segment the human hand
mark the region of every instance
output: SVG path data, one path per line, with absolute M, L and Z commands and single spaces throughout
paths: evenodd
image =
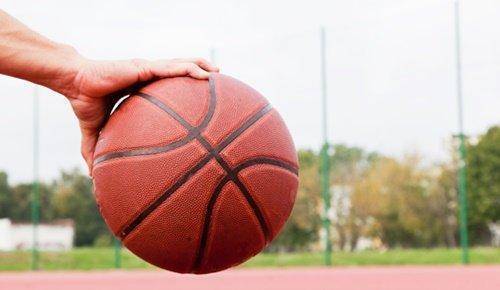
M 119 61 L 96 61 L 81 59 L 77 62 L 77 70 L 71 82 L 65 82 L 66 87 L 60 90 L 68 99 L 78 119 L 82 137 L 81 142 L 81 153 L 86 162 L 91 174 L 92 168 L 94 151 L 100 130 L 106 121 L 113 107 L 120 98 L 130 93 L 134 85 L 144 83 L 155 79 L 182 76 L 188 76 L 198 79 L 207 79 L 210 72 L 217 72 L 218 68 L 201 58 L 181 59 L 150 61 L 139 59 Z

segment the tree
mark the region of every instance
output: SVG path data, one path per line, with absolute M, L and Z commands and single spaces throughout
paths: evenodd
M 8 217 L 10 216 L 11 196 L 11 189 L 8 182 L 8 176 L 6 172 L 0 171 L 0 218 Z
M 480 137 L 476 145 L 468 145 L 467 166 L 468 200 L 469 208 L 468 216 L 469 220 L 468 228 L 470 233 L 470 238 L 472 243 L 484 243 L 490 240 L 487 224 L 500 221 L 500 126 L 493 126 L 484 135 Z
M 424 170 L 420 169 L 420 159 L 416 156 L 407 156 L 401 161 L 383 156 L 373 163 L 359 183 L 355 184 L 352 199 L 353 212 L 360 224 L 364 225 L 363 232 L 379 238 L 390 247 L 400 246 L 404 247 L 429 245 L 433 238 L 432 234 L 433 221 L 428 209 L 427 188 L 429 182 Z
M 9 209 L 8 217 L 15 222 L 31 222 L 31 208 L 33 189 L 33 183 L 19 183 L 10 188 Z M 40 212 L 40 221 L 47 222 L 53 219 L 52 199 L 53 195 L 53 186 L 42 182 L 39 184 Z
M 100 215 L 93 197 L 92 184 L 91 180 L 85 175 L 81 174 L 79 170 L 76 169 L 68 172 L 63 171 L 60 178 L 55 183 L 56 188 L 54 196 L 54 201 L 55 215 L 59 218 L 69 218 L 73 220 L 75 224 L 75 242 L 76 246 L 83 246 L 92 245 L 98 237 L 105 235 L 109 235 L 106 225 Z
M 449 163 L 444 163 L 437 166 L 437 175 L 432 177 L 428 200 L 429 214 L 435 218 L 433 225 L 434 231 L 433 235 L 435 236 L 434 244 L 439 246 L 456 247 L 457 243 L 458 217 L 457 219 L 458 209 L 458 192 L 456 174 L 456 162 Z
M 332 145 L 333 151 L 330 161 L 332 170 L 331 171 L 332 213 L 333 217 L 332 222 L 337 238 L 333 240 L 339 249 L 354 249 L 361 234 L 360 223 L 352 209 L 352 190 L 355 183 L 359 182 L 363 175 L 369 167 L 372 161 L 376 160 L 377 153 L 369 153 L 358 147 L 352 147 L 342 144 Z
M 6 173 L 0 171 L 0 217 L 6 217 L 16 222 L 31 222 L 31 207 L 33 188 L 33 183 L 21 183 L 14 186 L 9 185 Z M 41 221 L 48 221 L 53 218 L 52 201 L 51 202 L 53 191 L 52 186 L 41 182 L 39 189 L 40 191 L 40 214 Z

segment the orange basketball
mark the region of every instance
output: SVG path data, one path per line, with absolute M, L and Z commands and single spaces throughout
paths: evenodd
M 198 80 L 187 77 L 163 79 L 146 86 L 124 101 L 112 115 L 100 135 L 96 148 L 93 172 L 95 194 L 101 213 L 112 232 L 119 237 L 127 248 L 143 259 L 161 268 L 183 273 L 206 273 L 218 271 L 240 264 L 258 253 L 277 236 L 292 210 L 298 185 L 298 162 L 292 139 L 278 112 L 256 91 L 236 79 L 220 74 L 211 74 L 209 80 Z

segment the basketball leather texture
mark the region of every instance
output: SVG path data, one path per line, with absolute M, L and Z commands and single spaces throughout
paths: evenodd
M 93 174 L 96 200 L 107 225 L 129 250 L 148 262 L 162 268 L 182 273 L 206 273 L 218 271 L 240 264 L 258 253 L 276 237 L 289 216 L 295 200 L 298 183 L 298 161 L 292 138 L 278 113 L 258 92 L 236 79 L 220 74 L 211 74 L 209 80 L 198 80 L 187 77 L 162 79 L 146 86 L 125 100 L 113 113 L 101 133 L 96 147 Z

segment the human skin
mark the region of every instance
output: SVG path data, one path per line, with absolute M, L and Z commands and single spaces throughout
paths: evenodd
M 118 100 L 129 92 L 134 85 L 144 83 L 155 79 L 182 76 L 188 76 L 198 79 L 207 79 L 211 72 L 218 72 L 218 68 L 201 58 L 151 60 L 136 59 L 113 61 L 100 61 L 88 59 L 82 56 L 71 46 L 54 42 L 35 32 L 5 12 L 0 9 L 0 73 L 32 82 L 44 86 L 65 96 L 68 100 L 78 120 L 81 133 L 81 152 L 91 174 L 95 147 L 99 133 L 113 107 Z

